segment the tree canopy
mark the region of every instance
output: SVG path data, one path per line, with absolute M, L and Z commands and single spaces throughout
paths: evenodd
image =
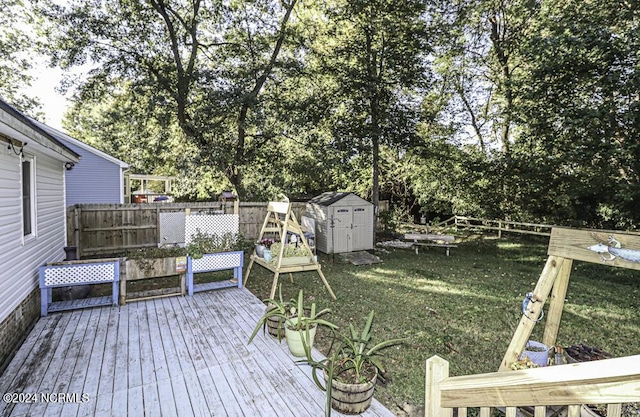
M 583 226 L 634 227 L 638 220 L 639 175 L 638 108 L 640 81 L 638 73 L 638 4 L 629 1 L 445 0 L 326 0 L 228 0 L 70 1 L 63 6 L 36 1 L 38 16 L 48 22 L 43 28 L 51 62 L 63 68 L 90 64 L 89 76 L 79 82 L 74 105 L 64 123 L 70 134 L 129 162 L 136 171 L 180 176 L 179 193 L 185 199 L 206 199 L 226 188 L 235 188 L 243 199 L 267 199 L 280 193 L 305 196 L 332 189 L 352 190 L 369 199 L 389 198 L 408 215 L 410 210 L 437 215 L 460 214 Z M 2 65 L 12 65 L 14 74 L 28 71 L 8 45 L 4 31 Z M 8 78 L 3 84 L 6 91 L 19 83 Z M 19 8 L 19 1 L 2 1 Z
M 32 59 L 37 49 L 36 36 L 29 28 L 35 23 L 36 18 L 29 8 L 20 0 L 0 0 L 0 97 L 11 103 L 22 112 L 32 113 L 37 110 L 39 103 L 37 99 L 23 92 L 25 88 L 30 86 L 34 77 L 29 72 L 32 67 Z

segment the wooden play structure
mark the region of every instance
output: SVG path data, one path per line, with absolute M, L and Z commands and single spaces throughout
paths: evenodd
M 290 278 L 293 283 L 293 273 L 307 271 L 317 271 L 324 284 L 331 296 L 335 300 L 335 295 L 323 273 L 321 267 L 306 238 L 303 229 L 298 222 L 295 214 L 291 209 L 291 204 L 285 197 L 284 201 L 276 201 L 268 203 L 266 215 L 257 241 L 273 236 L 275 240 L 281 242 L 279 253 L 273 254 L 275 261 L 270 262 L 261 257 L 254 251 L 250 258 L 244 281 L 245 286 L 254 263 L 256 263 L 274 273 L 270 299 L 275 297 L 279 277 L 280 273 L 289 273 Z M 306 255 L 289 258 L 284 257 L 285 243 L 290 235 L 295 235 L 299 245 Z
M 575 260 L 640 270 L 640 235 L 621 232 L 596 231 L 553 228 L 548 249 L 548 259 L 540 277 L 524 308 L 522 317 L 497 372 L 486 374 L 455 377 L 449 377 L 449 363 L 438 356 L 431 357 L 426 363 L 426 417 L 452 416 L 456 407 L 458 416 L 467 416 L 467 407 L 480 408 L 480 417 L 490 417 L 492 408 L 502 408 L 508 416 L 530 416 L 541 417 L 555 415 L 574 417 L 598 416 L 583 404 L 607 404 L 607 417 L 621 416 L 621 404 L 640 401 L 640 355 L 618 358 L 514 371 L 509 370 L 510 364 L 518 360 L 548 300 L 549 304 L 545 317 L 545 327 L 542 343 L 548 346 L 555 346 L 573 262 Z M 528 413 L 522 410 L 525 406 L 534 411 Z M 567 407 L 558 411 L 558 406 Z

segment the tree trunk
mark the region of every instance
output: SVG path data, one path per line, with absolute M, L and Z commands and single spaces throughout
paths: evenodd
M 501 83 L 504 90 L 505 104 L 503 111 L 503 122 L 501 130 L 502 149 L 506 157 L 510 151 L 510 142 L 509 144 L 511 116 L 513 103 L 513 98 L 511 82 L 511 73 L 509 65 L 509 57 L 508 53 L 505 49 L 503 43 L 506 30 L 505 25 L 501 26 L 497 16 L 494 16 L 489 19 L 491 24 L 491 33 L 490 38 L 492 42 L 496 56 L 501 68 L 503 78 Z
M 367 50 L 368 67 L 369 105 L 370 126 L 372 161 L 372 203 L 374 207 L 373 224 L 373 238 L 375 244 L 376 234 L 376 228 L 379 211 L 379 152 L 380 142 L 378 85 L 382 66 L 381 61 L 379 64 L 377 54 L 373 49 L 374 35 L 372 30 L 367 31 L 367 40 L 366 44 Z
M 274 67 L 286 36 L 285 30 L 297 0 L 292 0 L 290 4 L 286 6 L 286 11 L 279 28 L 279 34 L 275 45 L 269 60 L 251 91 L 243 97 L 241 104 L 237 121 L 237 141 L 233 164 L 227 169 L 227 176 L 239 197 L 244 199 L 245 195 L 245 191 L 242 185 L 242 172 L 245 161 L 246 125 L 248 114 L 251 109 L 255 104 L 258 96 L 265 84 Z

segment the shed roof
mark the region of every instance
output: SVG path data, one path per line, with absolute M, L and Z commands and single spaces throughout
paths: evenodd
M 352 195 L 365 202 L 366 201 L 355 194 L 351 192 L 338 192 L 333 191 L 329 192 L 326 192 L 314 197 L 308 201 L 308 203 L 317 204 L 324 206 L 329 206 L 343 199 L 348 196 Z

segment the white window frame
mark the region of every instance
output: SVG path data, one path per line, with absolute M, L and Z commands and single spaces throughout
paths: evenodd
M 21 177 L 21 197 L 22 219 L 23 242 L 35 239 L 37 236 L 37 223 L 36 221 L 37 217 L 36 202 L 37 204 L 36 195 L 36 159 L 34 155 L 24 154 L 21 161 L 21 169 L 20 173 Z M 24 202 L 25 198 L 23 185 L 25 180 L 23 173 L 23 166 L 24 162 L 29 162 L 29 193 L 28 197 L 29 201 L 29 219 L 25 219 L 25 213 Z M 25 233 L 25 221 L 30 221 L 30 233 Z

